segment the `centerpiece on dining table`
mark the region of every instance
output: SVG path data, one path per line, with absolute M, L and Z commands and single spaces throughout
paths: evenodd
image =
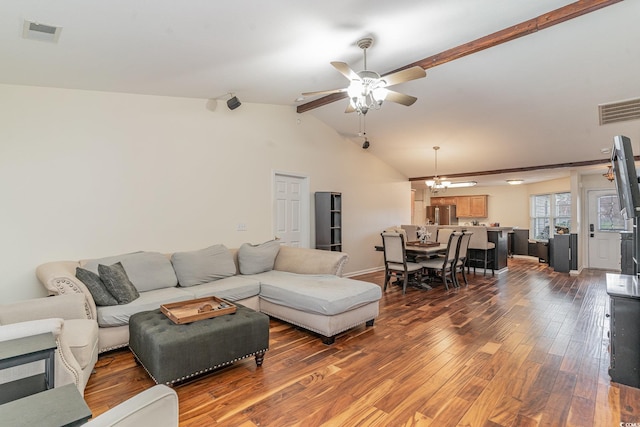
M 432 234 L 428 231 L 426 225 L 418 226 L 417 233 L 419 240 L 417 241 L 408 242 L 407 245 L 426 247 L 439 246 L 439 243 L 431 241 Z

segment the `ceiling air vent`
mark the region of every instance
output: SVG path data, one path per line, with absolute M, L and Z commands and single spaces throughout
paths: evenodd
M 630 100 L 617 102 L 608 104 L 603 104 L 598 106 L 599 110 L 600 125 L 620 122 L 624 121 L 640 119 L 640 98 Z
M 23 27 L 23 38 L 27 39 L 43 41 L 47 41 L 55 43 L 58 41 L 60 34 L 62 30 L 62 27 L 58 27 L 25 20 Z

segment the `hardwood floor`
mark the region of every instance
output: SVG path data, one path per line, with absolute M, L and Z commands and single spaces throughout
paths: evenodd
M 410 288 L 405 295 L 394 285 L 383 296 L 374 328 L 358 327 L 337 337 L 335 345 L 327 346 L 312 334 L 276 320 L 271 319 L 270 348 L 260 369 L 252 358 L 175 388 L 180 398 L 180 426 L 513 426 L 599 426 L 640 425 L 640 390 L 610 382 L 608 375 L 608 300 L 602 271 L 585 270 L 578 278 L 555 272 L 533 258 L 509 259 L 509 271 L 495 277 L 470 274 L 469 288 L 445 291 L 441 284 L 429 291 Z M 136 365 L 128 349 L 102 354 L 85 392 L 85 398 L 95 416 L 154 384 L 142 367 Z M 383 272 L 358 277 L 382 285 Z

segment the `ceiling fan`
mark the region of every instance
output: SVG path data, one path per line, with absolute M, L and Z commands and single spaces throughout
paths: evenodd
M 416 79 L 426 77 L 426 72 L 421 66 L 414 66 L 382 77 L 377 73 L 367 69 L 366 51 L 373 43 L 373 37 L 360 39 L 356 44 L 363 50 L 364 58 L 364 70 L 356 73 L 346 63 L 335 61 L 330 63 L 351 82 L 347 88 L 302 93 L 303 96 L 312 96 L 346 92 L 350 100 L 345 113 L 356 112 L 360 114 L 366 114 L 369 109 L 379 109 L 385 100 L 408 106 L 412 105 L 418 98 L 390 90 L 388 87 Z

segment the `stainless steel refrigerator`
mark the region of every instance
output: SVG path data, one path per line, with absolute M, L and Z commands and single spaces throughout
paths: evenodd
M 456 216 L 456 205 L 443 205 L 441 206 L 426 206 L 426 218 L 428 222 L 432 224 L 445 225 L 458 225 L 458 220 Z

